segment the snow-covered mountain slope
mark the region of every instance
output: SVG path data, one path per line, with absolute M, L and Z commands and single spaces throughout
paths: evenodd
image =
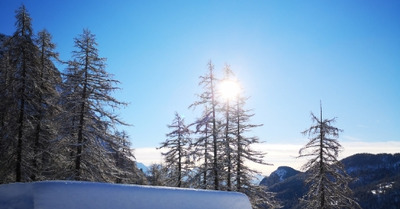
M 46 182 L 24 183 L 17 183 L 4 185 L 0 185 L 0 208 L 25 209 L 106 209 L 114 208 L 123 209 L 131 209 L 135 208 L 146 209 L 157 209 L 161 208 L 166 209 L 205 209 L 252 209 L 248 198 L 244 194 L 233 192 L 210 191 L 204 190 L 184 189 L 129 185 L 99 183 L 87 182 L 57 181 L 48 181 Z
M 394 208 L 398 209 L 400 204 L 400 153 L 394 154 L 356 154 L 341 160 L 347 172 L 354 180 L 349 184 L 354 193 L 354 197 L 358 200 L 363 209 L 383 209 Z M 283 209 L 290 209 L 299 208 L 299 199 L 306 194 L 308 187 L 305 183 L 306 174 L 302 172 L 291 173 L 295 175 L 287 175 L 292 168 L 288 167 L 280 167 L 269 176 L 263 179 L 260 184 L 268 187 L 270 191 L 277 193 L 277 199 L 284 203 Z
M 148 167 L 142 163 L 140 162 L 136 162 L 136 164 L 137 168 L 141 170 L 144 174 L 147 174 L 148 170 Z
M 260 183 L 261 185 L 265 185 L 268 186 L 268 187 L 281 182 L 301 172 L 287 166 L 280 166 L 275 171 L 270 174 L 270 176 L 264 178 Z
M 256 174 L 253 178 L 251 182 L 253 183 L 251 184 L 258 185 L 259 185 L 261 181 L 265 178 L 265 176 L 261 174 Z
M 366 153 L 362 154 L 356 154 L 350 157 L 343 159 L 342 162 L 346 169 L 347 173 L 354 177 L 358 179 L 352 184 L 355 186 L 360 186 L 374 182 L 382 179 L 386 177 L 395 176 L 400 174 L 400 153 L 396 154 L 369 154 Z

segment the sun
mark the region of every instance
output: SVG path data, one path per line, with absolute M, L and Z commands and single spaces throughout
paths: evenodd
M 219 90 L 219 91 L 221 95 L 224 99 L 231 100 L 235 98 L 239 94 L 240 88 L 238 82 L 231 80 L 223 80 L 220 85 Z

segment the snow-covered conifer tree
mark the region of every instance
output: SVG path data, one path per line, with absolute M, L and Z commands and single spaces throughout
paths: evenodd
M 35 97 L 38 103 L 38 111 L 35 117 L 35 124 L 32 161 L 32 170 L 31 178 L 33 181 L 38 180 L 43 180 L 47 178 L 55 178 L 53 177 L 45 176 L 44 173 L 53 173 L 48 170 L 54 170 L 56 165 L 58 165 L 57 159 L 61 159 L 55 155 L 60 155 L 58 148 L 59 143 L 57 142 L 59 126 L 57 118 L 60 114 L 61 110 L 58 104 L 59 100 L 59 93 L 56 88 L 61 85 L 62 82 L 60 73 L 53 63 L 53 60 L 58 60 L 58 55 L 55 51 L 55 44 L 52 43 L 50 33 L 45 30 L 43 30 L 38 33 L 38 37 L 36 41 L 39 50 L 38 57 L 39 59 L 38 64 L 39 74 L 38 81 L 39 89 L 36 94 Z
M 212 139 L 210 147 L 211 145 L 212 160 L 211 164 L 213 187 L 216 191 L 220 189 L 220 171 L 222 168 L 219 157 L 220 148 L 221 144 L 218 138 L 218 133 L 217 114 L 218 102 L 216 98 L 216 86 L 217 80 L 214 74 L 214 66 L 211 61 L 208 64 L 208 73 L 204 76 L 200 76 L 200 80 L 199 85 L 203 87 L 204 91 L 199 95 L 199 100 L 190 105 L 189 108 L 193 107 L 201 106 L 207 110 L 203 115 L 203 119 L 198 120 L 208 123 L 206 124 L 211 123 L 210 131 Z M 207 140 L 204 144 L 208 145 L 208 140 L 208 136 L 202 139 Z M 205 168 L 205 172 L 207 172 L 208 168 Z M 209 178 L 208 177 L 203 179 L 205 180 Z M 208 131 L 208 125 L 207 128 Z
M 115 143 L 118 139 L 115 133 L 117 124 L 124 124 L 117 116 L 114 112 L 114 109 L 126 104 L 112 97 L 111 92 L 119 88 L 114 86 L 119 81 L 112 79 L 112 76 L 105 71 L 105 58 L 99 57 L 95 35 L 88 30 L 86 28 L 81 35 L 75 39 L 75 43 L 76 51 L 73 51 L 73 60 L 69 62 L 69 67 L 66 73 L 64 100 L 67 115 L 65 121 L 65 126 L 64 135 L 67 139 L 70 145 L 68 152 L 70 153 L 72 164 L 70 168 L 72 179 L 79 180 L 103 181 L 112 182 L 117 177 L 113 175 L 117 169 L 114 158 L 110 157 L 112 153 L 111 144 Z
M 12 153 L 13 145 L 12 147 L 14 141 L 11 136 L 13 132 L 13 127 L 9 125 L 11 117 L 13 118 L 10 111 L 10 107 L 13 105 L 12 98 L 12 92 L 10 86 L 9 87 L 11 77 L 10 74 L 12 72 L 10 60 L 10 54 L 8 41 L 10 37 L 0 34 L 0 96 L 1 100 L 0 105 L 0 167 L 3 169 L 0 169 L 0 183 L 4 183 L 12 181 L 15 179 L 12 175 L 14 173 L 12 167 L 12 162 L 8 160 Z
M 118 170 L 115 174 L 116 178 L 115 182 L 118 183 L 144 184 L 146 183 L 145 177 L 144 173 L 139 170 L 136 165 L 135 158 L 133 154 L 133 150 L 130 146 L 131 144 L 128 136 L 125 131 L 119 132 L 118 130 L 115 135 L 116 135 L 116 140 L 112 141 L 109 141 L 109 146 L 112 152 L 115 159 L 116 166 Z
M 331 119 L 323 119 L 322 114 L 322 107 L 321 105 L 319 118 L 312 113 L 311 112 L 311 117 L 314 124 L 302 133 L 305 135 L 309 135 L 310 140 L 304 147 L 299 150 L 299 157 L 305 157 L 309 158 L 308 162 L 302 168 L 307 171 L 308 178 L 307 176 L 306 182 L 310 187 L 308 193 L 304 196 L 302 200 L 305 208 L 316 208 L 325 209 L 336 208 L 340 209 L 345 208 L 360 208 L 357 202 L 352 198 L 352 192 L 348 185 L 351 179 L 344 169 L 343 165 L 338 161 L 338 155 L 342 148 L 342 147 L 338 141 L 339 134 L 342 130 L 330 125 L 335 122 L 335 118 Z
M 249 167 L 247 163 L 250 162 L 265 165 L 271 165 L 263 160 L 266 154 L 266 153 L 255 150 L 254 145 L 262 143 L 257 136 L 248 136 L 248 133 L 252 131 L 255 128 L 262 126 L 262 124 L 253 124 L 249 122 L 254 115 L 251 110 L 245 109 L 245 107 L 248 97 L 243 97 L 243 90 L 239 90 L 233 106 L 232 123 L 233 136 L 231 142 L 233 147 L 231 164 L 235 172 L 232 174 L 234 177 L 234 191 L 242 192 L 248 195 L 253 206 L 253 208 L 263 208 L 266 206 L 269 208 L 280 208 L 281 206 L 279 202 L 275 199 L 275 195 L 273 192 L 269 192 L 267 188 L 258 185 L 254 185 L 252 181 L 255 175 L 259 174 L 259 172 Z
M 211 182 L 215 179 L 211 179 L 210 173 L 212 169 L 211 163 L 213 160 L 211 152 L 212 152 L 212 144 L 211 140 L 212 134 L 212 120 L 210 116 L 211 114 L 206 104 L 202 115 L 194 124 L 196 127 L 194 132 L 195 134 L 190 145 L 191 155 L 196 165 L 196 169 L 190 180 L 192 186 L 196 188 L 209 189 L 213 189 Z
M 250 186 L 253 176 L 258 173 L 258 172 L 248 167 L 245 162 L 247 161 L 265 165 L 270 165 L 264 161 L 265 153 L 258 151 L 254 150 L 253 145 L 261 143 L 258 137 L 254 136 L 248 136 L 246 133 L 250 132 L 254 128 L 262 126 L 262 124 L 251 124 L 250 120 L 254 115 L 250 110 L 245 110 L 245 105 L 248 97 L 243 97 L 239 92 L 236 101 L 233 119 L 235 120 L 231 121 L 235 124 L 235 156 L 235 167 L 236 173 L 235 178 L 236 190 L 239 191 Z
M 2 82 L 6 85 L 2 88 L 3 100 L 5 105 L 2 109 L 2 137 L 8 150 L 8 156 L 5 160 L 1 160 L 2 166 L 7 173 L 5 177 L 6 181 L 30 181 L 32 170 L 31 161 L 33 154 L 32 148 L 33 134 L 33 127 L 35 126 L 36 118 L 40 105 L 36 96 L 40 89 L 40 71 L 38 65 L 38 49 L 34 42 L 32 24 L 32 20 L 26 8 L 22 5 L 16 12 L 16 30 L 12 36 L 6 40 L 5 44 L 6 52 L 3 54 L 6 59 L 5 67 L 2 71 Z M 9 179 L 14 174 L 14 180 Z
M 166 135 L 167 139 L 162 143 L 159 149 L 164 148 L 168 150 L 162 153 L 165 159 L 165 162 L 167 167 L 171 173 L 171 182 L 173 182 L 169 184 L 178 187 L 182 187 L 183 177 L 187 175 L 191 162 L 189 157 L 190 150 L 189 152 L 190 136 L 190 131 L 188 127 L 185 123 L 183 118 L 177 113 L 175 113 L 175 117 L 171 125 L 167 125 L 172 131 Z
M 234 74 L 231 69 L 229 65 L 226 65 L 224 69 L 224 77 L 221 81 L 220 86 L 221 90 L 219 96 L 222 105 L 220 108 L 220 112 L 224 114 L 224 116 L 221 125 L 221 130 L 223 133 L 221 137 L 223 145 L 223 151 L 222 160 L 224 165 L 223 174 L 224 178 L 226 181 L 226 190 L 231 191 L 232 187 L 233 169 L 233 152 L 235 144 L 234 145 L 235 136 L 234 138 L 235 131 L 235 127 L 233 121 L 234 108 L 232 104 L 234 103 L 238 93 L 239 88 L 238 85 L 239 85 L 234 79 Z
M 167 182 L 168 180 L 168 168 L 161 164 L 151 164 L 148 171 L 148 178 L 147 176 L 148 182 L 149 184 L 153 186 L 168 186 Z

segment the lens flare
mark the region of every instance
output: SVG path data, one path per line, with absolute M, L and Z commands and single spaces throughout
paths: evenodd
M 224 99 L 228 99 L 230 100 L 236 98 L 236 97 L 238 94 L 240 89 L 239 85 L 236 81 L 230 80 L 223 80 L 220 85 L 219 91 L 221 95 Z

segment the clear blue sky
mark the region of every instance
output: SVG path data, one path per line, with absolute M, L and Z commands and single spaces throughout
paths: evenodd
M 0 0 L 0 32 L 9 35 L 14 32 L 14 12 L 23 2 L 32 16 L 35 33 L 45 27 L 52 35 L 62 59 L 69 60 L 73 47 L 73 38 L 82 33 L 83 28 L 88 28 L 96 35 L 101 56 L 107 58 L 107 70 L 122 82 L 120 91 L 116 93 L 117 98 L 131 104 L 120 111 L 121 118 L 135 127 L 125 127 L 135 148 L 159 146 L 168 130 L 165 126 L 172 121 L 175 111 L 187 116 L 188 122 L 201 112 L 186 109 L 196 99 L 195 94 L 201 92 L 198 77 L 207 71 L 207 63 L 211 58 L 220 74 L 225 63 L 229 64 L 238 77 L 250 98 L 247 107 L 254 110 L 253 122 L 265 124 L 252 132 L 268 143 L 305 143 L 306 139 L 299 133 L 311 125 L 310 112 L 319 113 L 319 100 L 323 101 L 325 118 L 338 117 L 336 126 L 344 130 L 340 140 L 371 142 L 400 141 L 400 1 L 367 1 L 363 0 L 305 1 L 144 1 L 69 0 L 65 1 L 43 0 Z

